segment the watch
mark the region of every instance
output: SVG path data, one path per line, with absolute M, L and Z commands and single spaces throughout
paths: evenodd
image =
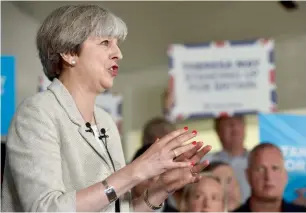
M 102 183 L 103 184 L 105 188 L 104 192 L 106 195 L 109 201 L 109 203 L 111 203 L 117 200 L 118 198 L 116 193 L 113 187 L 108 185 L 107 181 L 105 180 L 103 180 Z

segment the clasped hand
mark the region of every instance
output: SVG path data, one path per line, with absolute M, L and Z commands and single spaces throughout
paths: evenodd
M 186 185 L 190 183 L 194 183 L 199 181 L 201 178 L 200 174 L 201 172 L 209 163 L 208 161 L 204 161 L 201 163 L 199 163 L 202 158 L 211 150 L 211 146 L 206 145 L 204 148 L 199 151 L 199 149 L 203 146 L 203 142 L 198 142 L 195 147 L 188 151 L 182 154 L 177 158 L 174 160 L 177 162 L 184 161 L 182 162 L 187 162 L 191 161 L 193 165 L 192 166 L 191 168 L 189 167 L 178 168 L 169 170 L 166 172 L 160 175 L 158 181 L 160 181 L 164 187 L 163 187 L 167 193 L 172 193 L 175 191 L 180 189 Z
M 196 131 L 190 132 L 185 129 L 179 129 L 170 133 L 152 144 L 150 148 L 142 155 L 133 162 L 138 164 L 138 177 L 141 180 L 146 180 L 154 177 L 159 176 L 158 181 L 164 185 L 164 189 L 169 193 L 170 193 L 181 188 L 186 184 L 198 181 L 201 177 L 197 174 L 208 165 L 207 161 L 198 164 L 202 157 L 211 150 L 211 146 L 205 146 L 201 151 L 197 151 L 202 147 L 203 142 L 194 142 L 186 144 L 185 142 L 189 141 L 197 135 Z

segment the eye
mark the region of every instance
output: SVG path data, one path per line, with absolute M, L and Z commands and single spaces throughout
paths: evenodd
M 261 166 L 257 167 L 255 169 L 256 172 L 263 173 L 265 170 L 265 168 Z
M 222 181 L 220 177 L 216 177 L 217 180 L 221 183 L 222 183 Z
M 215 192 L 212 196 L 212 200 L 215 201 L 220 201 L 221 199 L 220 195 L 216 193 Z
M 107 46 L 109 45 L 109 40 L 104 40 L 99 44 Z
M 229 176 L 228 178 L 227 176 L 227 184 L 231 184 L 231 183 L 233 179 L 233 178 Z
M 196 193 L 195 198 L 197 201 L 200 197 L 200 195 L 198 194 L 197 195 Z
M 273 171 L 277 171 L 281 169 L 280 168 L 278 165 L 273 165 L 272 168 Z

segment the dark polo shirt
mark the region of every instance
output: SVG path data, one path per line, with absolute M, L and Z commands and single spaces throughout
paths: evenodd
M 289 203 L 284 200 L 282 201 L 281 212 L 306 212 L 306 207 L 300 206 L 295 204 Z M 250 208 L 250 199 L 248 199 L 246 203 L 245 203 L 235 210 L 233 211 L 236 212 L 252 212 Z

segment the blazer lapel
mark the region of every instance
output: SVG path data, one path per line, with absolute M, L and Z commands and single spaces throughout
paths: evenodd
M 121 169 L 123 165 L 120 163 L 120 159 L 119 161 L 117 160 L 121 158 L 117 155 L 121 152 L 117 153 L 120 149 L 122 150 L 120 137 L 119 134 L 116 134 L 117 130 L 117 128 L 115 124 L 109 114 L 106 113 L 104 109 L 98 106 L 95 106 L 94 113 L 95 118 L 98 129 L 100 130 L 103 128 L 105 129 L 107 137 L 105 141 L 108 147 L 108 150 L 111 156 L 115 156 L 117 157 L 112 157 L 112 160 L 114 164 L 115 168 L 115 170 L 117 170 Z M 122 157 L 122 162 L 126 161 L 125 160 L 123 156 Z M 117 143 L 114 141 L 118 140 Z
M 110 165 L 107 160 L 108 158 L 106 154 L 103 150 L 101 146 L 95 138 L 93 134 L 89 132 L 86 132 L 87 126 L 86 128 L 85 122 L 80 113 L 72 97 L 69 92 L 65 87 L 58 79 L 54 79 L 50 86 L 48 88 L 55 96 L 60 104 L 63 108 L 67 114 L 70 120 L 75 124 L 79 126 L 79 132 L 81 135 L 89 145 L 93 148 L 94 152 L 98 154 L 107 165 L 111 169 Z
M 90 132 L 86 132 L 87 128 L 84 123 L 84 125 L 80 126 L 79 128 L 79 132 L 85 140 L 93 149 L 103 160 L 107 166 L 108 166 L 111 171 L 112 169 L 112 168 L 110 164 L 107 159 L 108 159 L 108 157 L 106 153 L 104 152 L 101 146 L 102 145 L 98 143 L 100 142 L 101 144 L 102 142 L 96 140 L 95 136 Z

